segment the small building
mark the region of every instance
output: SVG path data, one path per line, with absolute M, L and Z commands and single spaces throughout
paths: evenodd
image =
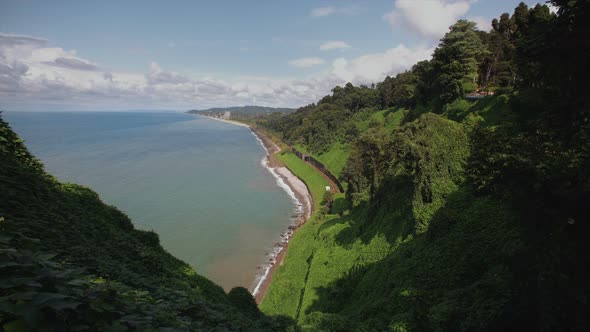
M 331 187 L 329 186 L 325 186 L 325 191 L 331 191 Z

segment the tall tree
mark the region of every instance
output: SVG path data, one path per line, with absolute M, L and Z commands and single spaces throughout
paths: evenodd
M 477 86 L 478 70 L 479 63 L 487 52 L 477 32 L 476 23 L 464 20 L 461 20 L 451 27 L 449 32 L 442 38 L 440 43 L 433 55 L 433 63 L 434 69 L 437 74 L 435 85 L 438 90 L 441 100 L 445 103 L 450 102 L 462 96 L 467 92 L 475 90 Z

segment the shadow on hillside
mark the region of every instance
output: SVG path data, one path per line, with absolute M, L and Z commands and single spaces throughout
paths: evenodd
M 447 196 L 445 205 L 436 212 L 431 219 L 428 230 L 415 238 L 407 239 L 381 261 L 368 264 L 356 264 L 340 278 L 326 286 L 316 288 L 317 299 L 305 310 L 306 314 L 318 312 L 343 314 L 353 322 L 366 322 L 364 328 L 375 330 L 386 329 L 395 323 L 413 330 L 477 330 L 482 326 L 488 326 L 499 315 L 510 300 L 510 266 L 514 256 L 521 250 L 518 232 L 514 222 L 515 214 L 502 204 L 489 198 L 476 197 L 465 187 Z M 369 234 L 360 234 L 361 238 L 373 236 L 375 231 L 369 227 Z
M 384 182 L 384 184 L 374 198 L 371 203 L 363 202 L 359 205 L 353 208 L 350 213 L 341 218 L 329 221 L 324 224 L 320 230 L 325 229 L 334 224 L 348 222 L 351 227 L 344 230 L 339 233 L 336 238 L 338 244 L 344 247 L 348 247 L 358 240 L 361 240 L 363 244 L 367 244 L 371 242 L 374 237 L 378 235 L 383 235 L 392 246 L 398 243 L 414 231 L 414 225 L 412 211 L 412 201 L 414 186 L 409 177 L 397 176 Z

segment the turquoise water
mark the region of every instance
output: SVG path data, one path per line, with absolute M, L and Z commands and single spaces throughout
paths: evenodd
M 266 153 L 249 129 L 197 116 L 175 113 L 136 113 L 78 112 L 66 113 L 6 112 L 3 116 L 25 141 L 31 152 L 43 161 L 47 170 L 61 180 L 86 185 L 98 192 L 104 201 L 117 207 L 128 214 L 138 228 L 156 231 L 160 236 L 162 245 L 172 254 L 194 266 L 196 270 L 227 289 L 236 286 L 251 287 L 258 272 L 257 267 L 267 262 L 266 254 L 290 223 L 294 207 L 292 200 L 276 183 L 272 175 L 260 164 Z

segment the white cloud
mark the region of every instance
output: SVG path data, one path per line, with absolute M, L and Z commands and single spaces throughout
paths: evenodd
M 150 67 L 150 72 L 146 76 L 148 82 L 155 85 L 160 84 L 178 84 L 185 83 L 189 82 L 189 79 L 185 77 L 174 72 L 163 71 L 158 63 L 154 62 L 151 62 Z
M 400 44 L 399 46 L 389 49 L 384 52 L 364 55 L 350 60 L 343 58 L 339 58 L 333 61 L 332 66 L 332 74 L 340 79 L 357 83 L 368 83 L 380 81 L 387 75 L 394 75 L 410 68 L 419 61 L 429 59 L 433 51 L 433 48 L 419 47 L 412 49 Z
M 467 18 L 470 21 L 472 21 L 476 23 L 478 29 L 484 31 L 488 32 L 492 29 L 491 22 L 493 20 L 480 16 L 472 16 Z
M 472 1 L 466 0 L 457 1 L 441 0 L 396 0 L 393 10 L 383 16 L 384 20 L 394 27 L 402 24 L 421 35 L 431 38 L 438 38 L 445 34 L 450 26 L 469 11 Z
M 83 59 L 72 57 L 59 57 L 52 61 L 46 61 L 43 63 L 50 65 L 59 67 L 68 68 L 79 70 L 90 70 L 90 71 L 98 69 L 97 65 L 89 62 Z
M 310 16 L 316 18 L 329 16 L 334 14 L 338 14 L 353 15 L 357 13 L 363 9 L 359 6 L 351 5 L 352 6 L 338 7 L 328 6 L 315 8 L 310 12 Z
M 67 50 L 57 47 L 47 47 L 47 41 L 33 37 L 4 35 L 0 34 L 0 98 L 2 106 L 10 110 L 27 109 L 37 109 L 41 106 L 45 109 L 110 109 L 184 109 L 219 106 L 254 104 L 273 106 L 290 106 L 295 107 L 315 102 L 328 93 L 336 85 L 342 85 L 349 81 L 355 84 L 378 82 L 388 75 L 394 75 L 409 68 L 418 61 L 429 58 L 432 50 L 424 47 L 409 48 L 402 45 L 380 53 L 368 54 L 355 58 L 339 58 L 315 74 L 304 79 L 282 79 L 270 77 L 235 77 L 231 79 L 196 78 L 165 69 L 156 62 L 151 62 L 145 72 L 133 72 L 113 71 L 78 56 L 75 50 Z M 322 58 L 301 58 L 289 62 L 293 66 L 307 67 L 326 63 Z
M 343 49 L 350 48 L 350 45 L 343 41 L 330 41 L 325 43 L 324 43 L 320 46 L 320 50 L 328 50 Z
M 331 7 L 323 7 L 315 8 L 311 11 L 310 15 L 313 17 L 321 17 L 328 16 L 335 13 L 336 11 L 336 9 L 335 8 L 330 6 Z
M 315 57 L 305 57 L 307 58 L 303 58 L 295 59 L 288 62 L 292 66 L 303 68 L 306 68 L 325 63 L 323 59 Z

